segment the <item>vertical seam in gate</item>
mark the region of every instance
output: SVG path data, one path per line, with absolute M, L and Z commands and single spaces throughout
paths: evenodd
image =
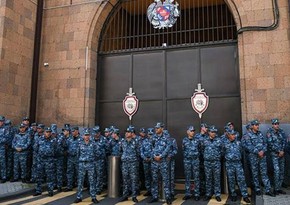
M 163 101 L 162 105 L 163 103 L 162 115 L 163 121 L 167 126 L 167 116 L 168 118 L 167 113 L 167 60 L 166 56 L 167 54 L 165 50 L 162 51 L 163 55 L 164 74 L 163 79 L 164 79 L 163 83 L 164 81 L 163 88 L 164 88 L 163 93 L 163 100 L 161 101 Z

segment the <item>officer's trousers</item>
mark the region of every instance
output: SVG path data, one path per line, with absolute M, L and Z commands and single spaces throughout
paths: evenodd
M 170 199 L 170 191 L 169 172 L 169 164 L 167 160 L 166 159 L 159 162 L 153 161 L 151 165 L 152 173 L 152 186 L 151 191 L 153 199 L 154 198 L 158 198 L 158 188 L 159 176 L 158 174 L 160 173 L 162 177 L 162 181 L 164 186 L 164 190 L 166 199 Z
M 250 153 L 249 156 L 251 168 L 252 177 L 254 185 L 254 188 L 256 192 L 261 190 L 259 179 L 259 173 L 260 173 L 265 189 L 266 192 L 269 192 L 271 188 L 270 181 L 268 177 L 267 171 L 267 167 L 266 156 L 262 157 L 264 158 L 259 158 L 257 154 Z
M 281 190 L 282 184 L 284 180 L 285 164 L 285 157 L 277 157 L 279 156 L 275 153 L 271 152 L 271 157 L 273 165 L 274 173 L 274 190 L 279 191 L 277 190 Z
M 123 196 L 128 196 L 129 194 L 129 190 L 133 191 L 132 192 L 132 197 L 137 197 L 138 185 L 138 172 L 139 170 L 138 161 L 122 161 L 122 167 L 123 185 Z
M 82 199 L 83 194 L 82 196 L 83 186 L 84 180 L 86 173 L 88 174 L 88 178 L 90 187 L 90 190 L 89 190 L 91 198 L 94 199 L 96 198 L 95 183 L 95 169 L 94 162 L 90 161 L 92 162 L 79 162 L 78 180 L 78 187 L 77 194 L 77 198 Z
M 46 179 L 48 192 L 52 192 L 54 187 L 55 177 L 55 161 L 53 157 L 49 157 L 47 158 L 39 158 L 37 161 L 37 174 L 36 183 L 37 181 L 36 188 L 36 193 L 42 193 L 42 188 L 41 186 L 44 181 L 44 176 L 46 176 Z
M 237 161 L 226 161 L 226 169 L 228 180 L 229 189 L 231 197 L 232 196 L 237 196 L 235 189 L 236 180 L 235 179 L 236 177 L 238 185 L 240 189 L 241 193 L 243 197 L 247 197 L 248 196 L 247 189 L 244 172 L 241 161 L 239 160 Z
M 206 181 L 206 196 L 212 196 L 212 191 L 214 185 L 214 193 L 216 197 L 219 196 L 221 196 L 221 162 L 219 161 L 211 161 L 205 160 L 204 162 Z
M 17 180 L 18 178 L 19 180 L 19 167 L 21 171 L 21 179 L 26 179 L 27 175 L 27 158 L 28 152 L 19 152 L 15 151 L 14 154 L 14 176 L 13 178 Z
M 190 183 L 191 177 L 193 177 L 194 183 L 194 196 L 200 196 L 200 180 L 199 176 L 200 164 L 199 158 L 194 159 L 190 158 L 191 159 L 184 159 L 184 165 L 185 183 L 185 195 L 187 196 L 191 196 L 191 181 Z

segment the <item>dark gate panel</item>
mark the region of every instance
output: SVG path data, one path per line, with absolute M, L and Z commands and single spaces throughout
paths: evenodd
M 123 100 L 124 96 L 128 91 L 130 80 L 129 81 L 130 73 L 130 59 L 131 59 L 130 55 L 122 55 L 118 56 L 111 56 L 103 57 L 102 60 L 102 69 L 100 73 L 101 76 L 100 81 L 100 88 L 105 92 L 101 92 L 100 99 L 101 100 Z
M 124 133 L 123 132 L 128 125 L 129 120 L 128 119 L 127 114 L 126 116 L 123 110 L 122 103 L 123 102 L 108 102 L 106 103 L 100 103 L 99 115 L 100 121 L 96 124 L 99 124 L 102 128 L 103 129 L 112 125 L 113 125 L 117 126 L 120 130 L 121 133 Z
M 157 122 L 162 121 L 162 109 L 163 105 L 162 101 L 141 101 L 139 107 L 138 113 L 133 117 L 133 125 L 137 127 L 139 130 L 139 128 L 143 127 L 147 128 L 151 127 L 154 128 L 154 122 Z M 138 134 L 138 129 L 137 131 Z
M 210 98 L 210 104 L 207 111 L 203 114 L 203 116 L 202 120 L 207 123 L 216 125 L 217 126 L 219 130 L 219 134 L 223 134 L 223 129 L 226 123 L 230 121 L 234 123 L 236 125 L 236 129 L 241 133 L 241 128 L 242 123 L 241 118 L 241 102 L 240 97 L 225 97 L 221 98 L 215 97 L 217 98 L 214 97 Z
M 102 74 L 102 100 L 99 100 L 98 122 L 102 127 L 115 125 L 121 129 L 121 135 L 129 122 L 128 118 L 123 111 L 122 106 L 122 101 L 128 91 L 129 86 L 133 85 L 133 89 L 140 101 L 139 110 L 133 118 L 132 124 L 136 127 L 137 131 L 141 127 L 153 127 L 156 122 L 163 121 L 172 136 L 176 138 L 178 144 L 179 150 L 177 157 L 176 174 L 176 178 L 184 178 L 183 167 L 182 140 L 186 134 L 186 126 L 193 124 L 196 128 L 196 132 L 198 132 L 200 123 L 205 122 L 210 125 L 215 124 L 219 129 L 220 135 L 223 131 L 223 128 L 226 122 L 231 121 L 235 124 L 238 131 L 241 131 L 241 107 L 239 85 L 239 79 L 237 61 L 235 57 L 236 45 L 226 44 L 222 46 L 196 48 L 181 50 L 167 50 L 144 53 L 136 53 L 131 55 L 109 56 L 104 56 Z M 203 118 L 200 120 L 192 108 L 190 99 L 199 82 L 202 82 L 202 86 L 210 97 L 210 103 L 207 111 L 203 114 Z
M 199 66 L 200 68 L 199 62 L 200 64 L 199 57 L 199 49 L 189 49 L 185 50 L 168 51 L 166 56 L 167 62 L 166 66 L 167 76 L 167 98 L 188 98 L 193 92 L 192 88 L 200 82 L 200 71 Z
M 236 82 L 239 78 L 238 67 L 236 59 L 237 53 L 236 46 L 217 46 L 219 47 L 204 48 L 200 50 L 201 60 L 201 67 L 202 73 L 201 78 L 201 82 L 204 87 L 209 95 L 220 96 L 239 95 L 239 83 Z
M 164 67 L 164 55 L 162 51 L 158 52 L 154 52 L 142 54 L 137 54 L 133 55 L 133 86 L 135 91 L 138 92 L 138 96 L 142 99 L 163 99 Z

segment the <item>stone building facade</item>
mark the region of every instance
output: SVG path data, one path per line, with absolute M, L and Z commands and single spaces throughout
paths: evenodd
M 91 126 L 95 124 L 97 90 L 98 44 L 104 22 L 118 0 L 44 0 L 40 57 L 37 93 L 37 105 L 36 118 L 37 122 L 62 124 L 68 122 L 82 126 Z M 289 0 L 278 0 L 280 16 L 279 26 L 275 29 L 270 31 L 247 31 L 238 35 L 239 64 L 240 76 L 240 85 L 242 109 L 242 123 L 246 124 L 250 120 L 256 118 L 267 124 L 272 117 L 277 117 L 284 123 L 290 123 L 290 37 Z M 37 0 L 0 0 L 0 54 L 1 58 L 0 65 L 0 113 L 4 115 L 18 123 L 20 118 L 25 115 L 29 115 L 31 86 L 34 43 L 34 37 L 36 17 Z M 238 29 L 247 26 L 269 26 L 274 22 L 272 0 L 225 0 L 233 15 Z M 48 66 L 43 65 L 48 62 Z

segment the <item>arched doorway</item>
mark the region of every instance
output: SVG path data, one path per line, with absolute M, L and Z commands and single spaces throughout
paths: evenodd
M 186 127 L 191 124 L 198 128 L 201 121 L 215 125 L 222 130 L 226 121 L 233 121 L 240 132 L 241 126 L 241 105 L 236 26 L 231 13 L 223 0 L 179 0 L 181 14 L 173 28 L 163 29 L 154 29 L 148 20 L 146 14 L 147 8 L 154 0 L 120 0 L 108 17 L 103 27 L 99 44 L 98 68 L 97 91 L 96 122 L 103 127 L 115 125 L 123 131 L 129 123 L 128 118 L 123 111 L 122 102 L 129 88 L 132 87 L 140 101 L 139 109 L 132 122 L 137 129 L 141 127 L 153 127 L 157 121 L 163 121 L 171 135 L 175 137 L 180 148 L 182 140 L 186 132 Z M 210 103 L 208 109 L 200 120 L 191 107 L 190 99 L 199 82 L 210 97 Z M 177 178 L 183 178 L 182 151 L 180 149 L 177 158 Z

